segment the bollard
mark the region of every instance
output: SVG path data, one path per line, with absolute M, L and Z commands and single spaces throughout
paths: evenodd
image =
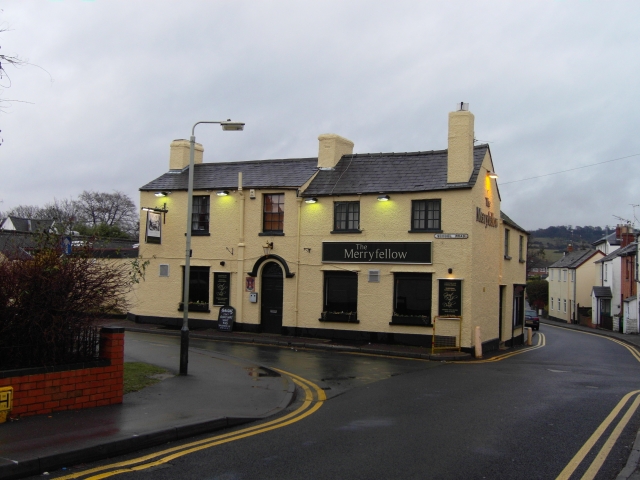
M 527 337 L 526 344 L 526 345 L 531 346 L 532 344 L 532 328 L 530 327 L 525 327 Z
M 482 357 L 481 333 L 480 326 L 476 326 L 475 329 L 475 358 L 477 359 L 481 359 Z

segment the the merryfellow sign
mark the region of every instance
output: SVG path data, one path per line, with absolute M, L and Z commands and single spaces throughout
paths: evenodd
M 432 264 L 431 242 L 323 242 L 322 257 L 322 262 L 329 263 L 381 263 Z
M 498 219 L 494 217 L 493 213 L 489 212 L 486 214 L 482 212 L 480 207 L 476 207 L 476 221 L 485 225 L 485 227 L 489 226 L 494 228 L 498 228 Z

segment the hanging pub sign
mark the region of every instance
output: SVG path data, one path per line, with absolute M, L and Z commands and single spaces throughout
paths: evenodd
M 404 264 L 432 264 L 431 242 L 323 242 L 322 251 L 322 262 L 327 263 L 381 263 Z
M 229 305 L 230 301 L 230 273 L 226 272 L 214 272 L 213 292 L 214 306 L 224 306 Z
M 146 232 L 145 239 L 146 243 L 154 243 L 161 244 L 161 214 L 155 212 L 147 211 Z
M 462 300 L 462 296 L 461 287 L 462 281 L 453 279 L 439 279 L 439 300 L 438 315 L 446 317 L 449 316 L 461 316 Z
M 236 312 L 234 308 L 230 306 L 220 307 L 218 318 L 218 331 L 232 331 L 236 315 Z

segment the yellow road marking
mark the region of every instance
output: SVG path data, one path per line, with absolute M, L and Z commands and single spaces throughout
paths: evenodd
M 631 397 L 640 392 L 640 389 L 626 394 L 585 443 L 578 452 L 571 460 L 556 479 L 557 480 L 568 480 L 575 470 L 604 433 Z
M 636 399 L 612 432 L 607 440 L 583 476 L 581 480 L 592 480 L 597 474 L 608 456 L 623 430 L 637 410 L 640 403 L 640 396 L 636 396 Z
M 103 466 L 57 478 L 57 480 L 75 479 L 113 468 L 132 466 L 127 468 L 121 468 L 86 478 L 94 480 L 105 478 L 121 473 L 141 470 L 155 466 L 197 451 L 280 428 L 300 421 L 318 410 L 326 399 L 326 393 L 315 384 L 298 376 L 279 370 L 283 374 L 291 376 L 294 382 L 305 391 L 305 399 L 302 405 L 294 411 L 278 419 L 230 433 L 208 438 L 187 444 L 171 448 L 145 456 L 113 464 Z M 136 465 L 164 455 L 168 455 L 156 461 L 140 465 Z M 310 385 L 315 391 L 317 399 L 313 405 L 313 393 L 309 387 Z
M 476 364 L 496 362 L 521 354 L 533 351 L 546 346 L 546 339 L 544 334 L 538 333 L 538 344 L 529 348 L 523 349 L 515 352 L 511 352 L 500 355 L 484 360 L 480 360 L 468 362 L 455 362 L 457 363 L 461 363 Z

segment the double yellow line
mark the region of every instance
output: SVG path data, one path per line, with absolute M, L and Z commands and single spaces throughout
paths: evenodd
M 94 480 L 102 479 L 123 473 L 139 471 L 164 464 L 182 456 L 219 445 L 263 433 L 290 425 L 303 419 L 317 411 L 323 404 L 326 399 L 326 393 L 315 384 L 299 376 L 273 368 L 279 372 L 290 377 L 306 394 L 302 405 L 292 412 L 280 418 L 268 422 L 225 434 L 219 435 L 183 445 L 178 446 L 133 459 L 71 474 L 61 477 L 57 477 L 57 480 L 77 479 Z
M 464 362 L 470 364 L 475 364 L 497 362 L 517 355 L 530 352 L 534 350 L 542 348 L 546 345 L 546 339 L 544 334 L 538 333 L 538 343 L 533 347 L 511 352 L 501 355 L 496 356 L 485 360 L 480 360 L 469 362 Z
M 612 431 L 607 439 L 580 480 L 591 480 L 596 476 L 626 426 L 637 410 L 640 403 L 640 390 L 635 390 L 625 395 L 622 399 L 595 431 L 583 446 L 562 471 L 556 480 L 568 480 L 587 455 L 604 434 L 631 398 L 635 395 L 636 398 L 626 412 Z

